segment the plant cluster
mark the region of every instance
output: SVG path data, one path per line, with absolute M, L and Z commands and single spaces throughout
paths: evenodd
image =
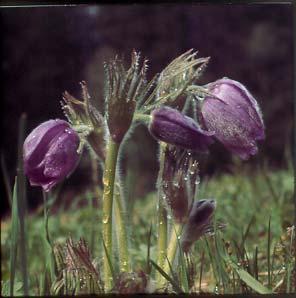
M 148 63 L 145 58 L 142 62 L 139 53 L 132 51 L 130 68 L 127 68 L 122 60 L 117 57 L 105 64 L 105 102 L 104 111 L 99 111 L 92 102 L 85 82 L 81 82 L 82 100 L 76 99 L 66 91 L 63 96 L 62 107 L 69 122 L 60 119 L 46 121 L 31 132 L 24 142 L 23 151 L 24 170 L 32 186 L 41 186 L 45 194 L 74 171 L 83 152 L 82 148 L 86 146 L 95 157 L 103 173 L 102 186 L 102 240 L 101 247 L 103 263 L 99 268 L 94 265 L 86 243 L 82 238 L 77 244 L 72 239 L 68 240 L 64 247 L 52 244 L 53 261 L 56 273 L 52 281 L 51 294 L 60 294 L 107 293 L 112 292 L 127 293 L 162 292 L 169 291 L 182 292 L 190 291 L 177 285 L 174 276 L 175 269 L 179 262 L 190 262 L 191 249 L 195 242 L 203 236 L 224 228 L 226 224 L 213 222 L 216 205 L 215 198 L 196 200 L 199 181 L 199 163 L 210 151 L 211 144 L 217 141 L 222 143 L 229 151 L 245 160 L 258 152 L 257 142 L 265 138 L 263 119 L 258 103 L 243 84 L 228 78 L 223 78 L 203 86 L 198 85 L 198 80 L 209 62 L 209 58 L 197 58 L 197 52 L 190 50 L 172 61 L 161 73 L 157 74 L 149 81 L 147 77 Z M 150 260 L 148 264 L 156 270 L 155 275 L 148 275 L 144 269 L 135 271 L 129 251 L 128 235 L 124 193 L 124 184 L 119 173 L 122 149 L 132 137 L 135 125 L 146 125 L 150 133 L 159 143 L 159 170 L 157 182 L 157 228 L 158 232 L 156 260 Z M 117 236 L 118 259 L 114 258 L 114 244 L 113 234 Z M 178 253 L 182 255 L 181 259 L 177 257 Z

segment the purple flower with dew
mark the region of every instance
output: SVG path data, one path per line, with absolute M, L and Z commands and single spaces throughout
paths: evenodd
M 164 106 L 153 111 L 152 114 L 152 118 L 149 125 L 149 131 L 153 137 L 159 140 L 172 145 L 178 146 L 185 149 L 192 150 L 200 151 L 202 152 L 207 151 L 208 146 L 213 142 L 212 137 L 214 132 L 205 131 L 201 129 L 195 121 L 191 118 L 183 114 L 177 110 L 169 107 Z
M 57 119 L 47 121 L 41 124 L 28 135 L 23 146 L 23 152 L 24 170 L 32 186 L 41 186 L 46 192 L 66 177 L 76 168 L 80 155 L 77 151 L 80 141 L 78 134 L 74 131 L 66 121 Z
M 181 243 L 182 250 L 185 252 L 188 252 L 192 244 L 208 231 L 211 224 L 211 220 L 216 207 L 216 201 L 211 199 L 209 200 L 200 200 L 194 202 L 190 213 L 188 221 L 184 227 L 182 234 Z
M 214 137 L 220 141 L 227 149 L 233 153 L 238 155 L 243 159 L 248 159 L 252 155 L 257 154 L 258 150 L 256 141 L 265 139 L 264 129 L 264 125 L 261 112 L 257 102 L 247 89 L 241 83 L 227 78 L 223 78 L 207 85 L 208 92 L 214 95 L 214 97 L 208 96 L 203 101 L 201 109 L 201 114 L 204 125 L 208 130 L 216 132 L 215 133 Z

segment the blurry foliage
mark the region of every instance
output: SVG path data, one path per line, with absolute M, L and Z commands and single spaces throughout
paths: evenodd
M 263 173 L 262 168 L 255 172 L 243 166 L 238 165 L 232 169 L 234 174 L 225 174 L 214 177 L 210 180 L 203 179 L 199 186 L 198 199 L 214 197 L 217 201 L 216 220 L 227 224 L 226 228 L 216 233 L 218 237 L 208 236 L 196 242 L 190 255 L 191 281 L 191 291 L 239 293 L 249 293 L 251 289 L 239 279 L 237 274 L 242 274 L 242 278 L 249 280 L 245 273 L 237 270 L 243 269 L 254 277 L 258 276 L 259 282 L 266 286 L 268 282 L 268 271 L 272 272 L 271 285 L 275 292 L 287 292 L 287 273 L 291 274 L 289 290 L 296 286 L 292 269 L 293 251 L 293 243 L 291 239 L 291 227 L 293 223 L 293 184 L 292 169 L 285 169 L 278 171 Z M 102 243 L 101 234 L 101 214 L 99 209 L 93 207 L 92 200 L 93 194 L 88 192 L 81 196 L 76 196 L 65 211 L 62 205 L 58 208 L 51 208 L 49 219 L 49 235 L 53 242 L 64 246 L 70 236 L 76 243 L 82 236 L 90 248 L 90 253 L 97 268 L 101 268 Z M 128 228 L 130 253 L 133 264 L 134 270 L 143 270 L 147 265 L 147 250 L 149 230 L 152 226 L 150 253 L 151 260 L 156 260 L 156 192 L 151 192 L 142 198 L 135 200 L 132 214 L 129 218 Z M 30 295 L 37 294 L 41 286 L 39 272 L 43 272 L 45 261 L 47 257 L 43 244 L 43 232 L 44 226 L 42 208 L 31 214 L 26 218 L 28 251 L 27 249 L 30 291 Z M 1 222 L 1 238 L 3 294 L 9 286 L 9 265 L 11 225 L 9 219 Z M 17 264 L 15 288 L 17 294 L 22 294 L 22 289 L 19 260 Z M 272 262 L 268 265 L 268 248 L 270 252 Z M 268 224 L 268 217 L 272 218 L 269 231 Z M 115 246 L 114 255 L 117 259 L 117 251 Z M 230 258 L 236 262 L 230 265 Z M 221 277 L 226 279 L 223 285 Z M 228 253 L 223 256 L 224 249 Z M 270 232 L 270 241 L 267 240 Z

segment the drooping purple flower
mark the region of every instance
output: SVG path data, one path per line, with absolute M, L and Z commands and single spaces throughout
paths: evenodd
M 264 125 L 261 112 L 257 102 L 247 89 L 241 83 L 227 78 L 223 78 L 207 85 L 208 92 L 214 95 L 214 97 L 209 96 L 205 97 L 204 101 L 201 108 L 202 119 L 204 124 L 207 129 L 215 132 L 215 137 L 229 150 L 233 153 L 238 155 L 243 159 L 248 159 L 250 155 L 255 155 L 258 151 L 256 140 L 262 140 L 265 138 L 264 129 Z
M 212 137 L 214 133 L 209 131 L 202 130 L 193 119 L 183 114 L 177 110 L 169 107 L 162 107 L 157 109 L 152 112 L 152 119 L 149 125 L 149 130 L 152 136 L 153 136 L 158 140 L 162 141 L 166 143 L 181 147 L 185 149 L 195 150 L 200 151 L 206 151 L 209 145 L 213 142 Z
M 203 235 L 206 233 L 210 226 L 211 220 L 216 207 L 216 201 L 211 199 L 209 200 L 203 200 L 195 201 L 190 212 L 188 221 L 185 226 L 182 233 L 181 244 L 182 249 L 184 252 L 188 252 L 191 245 Z
M 70 174 L 75 168 L 78 162 L 80 154 L 76 153 L 80 142 L 78 134 L 74 131 L 66 121 L 57 119 L 55 120 L 50 120 L 43 123 L 33 130 L 27 137 L 24 143 L 23 150 L 24 170 L 32 186 L 41 186 L 45 191 L 49 191 L 54 186 Z

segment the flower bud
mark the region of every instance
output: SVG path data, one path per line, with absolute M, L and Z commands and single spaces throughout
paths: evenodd
M 164 106 L 153 111 L 152 114 L 152 118 L 149 125 L 149 131 L 153 137 L 157 139 L 166 143 L 181 147 L 185 149 L 201 151 L 206 151 L 208 147 L 212 142 L 212 138 L 213 132 L 205 131 L 199 128 L 196 122 L 191 118 L 183 114 L 177 110 L 169 107 Z
M 241 83 L 227 78 L 223 78 L 207 85 L 207 89 L 214 97 L 209 96 L 205 97 L 204 101 L 201 108 L 201 113 L 204 124 L 207 129 L 215 132 L 215 137 L 229 150 L 233 153 L 238 155 L 243 159 L 248 159 L 250 155 L 255 155 L 258 150 L 256 142 L 258 140 L 262 140 L 265 138 L 264 131 L 264 126 L 261 112 L 257 102 L 249 92 Z
M 194 202 L 190 213 L 188 221 L 185 226 L 182 233 L 181 244 L 182 248 L 184 252 L 188 252 L 192 244 L 197 240 L 204 234 L 205 234 L 210 224 L 210 222 L 216 206 L 215 200 L 201 200 Z
M 63 100 L 61 103 L 63 111 L 69 122 L 72 126 L 82 137 L 82 142 L 87 141 L 88 143 L 99 159 L 104 160 L 105 158 L 105 140 L 106 128 L 105 121 L 103 117 L 91 102 L 86 82 L 82 81 L 80 84 L 82 92 L 82 100 L 78 100 L 66 91 L 64 92 L 63 96 Z
M 75 168 L 79 159 L 79 155 L 77 151 L 80 142 L 78 134 L 74 131 L 66 121 L 57 119 L 55 120 L 50 120 L 43 123 L 33 130 L 27 137 L 23 146 L 23 150 L 24 170 L 32 186 L 41 186 L 45 191 L 49 191 L 54 186 L 70 174 Z
M 140 68 L 140 54 L 134 51 L 132 53 L 132 60 L 130 68 L 126 70 L 122 62 L 117 57 L 108 63 L 105 63 L 106 87 L 106 92 L 105 96 L 106 104 L 106 114 L 107 122 L 111 137 L 114 142 L 120 143 L 131 126 L 136 106 L 137 101 L 140 98 L 145 85 L 147 65 L 147 60 L 145 59 Z
M 176 222 L 181 223 L 186 219 L 190 210 L 195 192 L 197 177 L 198 179 L 198 164 L 191 152 L 189 156 L 187 151 L 176 147 L 167 145 L 164 154 L 164 165 L 161 186 L 162 194 L 168 208 Z

